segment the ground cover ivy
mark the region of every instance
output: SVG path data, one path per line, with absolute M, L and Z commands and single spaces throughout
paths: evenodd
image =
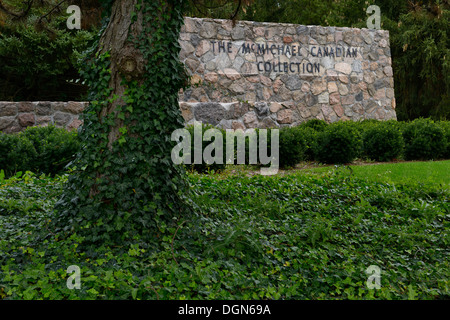
M 62 191 L 66 177 L 49 178 L 27 175 L 2 181 L 0 191 L 2 207 L 0 211 L 0 296 L 4 299 L 367 299 L 443 299 L 449 297 L 449 239 L 448 232 L 450 217 L 448 202 L 449 191 L 438 184 L 403 183 L 391 184 L 356 178 L 346 168 L 338 168 L 331 172 L 316 174 L 293 174 L 276 177 L 233 175 L 190 175 L 189 180 L 197 212 L 174 226 L 162 224 L 154 235 L 157 240 L 148 244 L 140 239 L 117 246 L 102 245 L 93 250 L 83 248 L 84 236 L 75 233 L 66 238 L 57 235 L 38 241 L 35 231 L 47 227 L 51 214 L 51 205 Z M 81 268 L 82 290 L 68 290 L 66 267 L 74 264 Z M 365 271 L 370 264 L 381 267 L 381 289 L 367 289 Z M 28 206 L 5 207 L 4 203 L 23 200 L 22 191 L 35 201 L 36 207 L 27 210 Z

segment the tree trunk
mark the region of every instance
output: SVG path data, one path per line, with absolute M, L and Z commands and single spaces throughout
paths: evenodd
M 142 84 L 145 62 L 140 51 L 128 40 L 130 35 L 137 36 L 142 32 L 142 12 L 138 12 L 138 20 L 133 24 L 131 20 L 132 14 L 135 10 L 137 0 L 123 0 L 115 2 L 112 8 L 111 17 L 108 25 L 100 40 L 100 45 L 99 52 L 102 53 L 109 51 L 111 55 L 111 64 L 110 68 L 111 72 L 111 79 L 108 87 L 113 88 L 110 98 L 117 94 L 118 98 L 107 106 L 103 108 L 99 116 L 103 118 L 108 114 L 115 113 L 118 105 L 124 105 L 123 97 L 125 92 L 125 87 L 122 82 L 124 76 L 128 79 L 135 78 L 139 84 Z M 108 148 L 111 149 L 113 143 L 119 138 L 119 128 L 123 126 L 123 120 L 116 118 L 116 124 L 111 129 L 108 136 Z
M 182 11 L 185 0 L 117 0 L 112 4 L 110 21 L 99 40 L 99 45 L 95 59 L 91 62 L 85 75 L 91 90 L 91 101 L 83 114 L 84 126 L 79 134 L 84 145 L 75 162 L 76 169 L 70 177 L 65 192 L 55 208 L 58 215 L 55 219 L 57 226 L 80 233 L 93 242 L 104 241 L 123 242 L 139 234 L 152 238 L 152 230 L 171 221 L 177 216 L 191 211 L 184 201 L 187 187 L 183 169 L 172 162 L 170 153 L 175 143 L 171 141 L 171 133 L 184 125 L 178 103 L 178 93 L 187 81 L 183 66 L 178 60 L 179 49 L 178 37 L 183 21 Z

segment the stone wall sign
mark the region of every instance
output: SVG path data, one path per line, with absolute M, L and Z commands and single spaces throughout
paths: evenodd
M 226 128 L 262 128 L 292 125 L 315 118 L 331 122 L 343 120 L 377 119 L 381 120 L 396 119 L 393 76 L 388 31 L 351 28 L 344 28 L 236 21 L 190 18 L 185 18 L 185 24 L 182 28 L 179 41 L 181 46 L 180 58 L 191 76 L 192 87 L 180 93 L 180 106 L 186 122 L 200 121 Z
M 241 21 L 218 20 L 191 18 L 186 18 L 179 39 L 181 50 L 179 56 L 191 77 L 192 86 L 179 94 L 180 108 L 187 125 L 199 120 L 226 129 L 268 128 L 297 125 L 304 121 L 315 118 L 327 121 L 373 119 L 385 120 L 396 119 L 394 89 L 388 31 L 350 28 L 341 28 Z M 77 128 L 81 123 L 78 116 L 86 106 L 86 102 L 0 102 L 0 131 L 7 133 L 18 132 L 29 126 L 52 124 L 70 129 Z

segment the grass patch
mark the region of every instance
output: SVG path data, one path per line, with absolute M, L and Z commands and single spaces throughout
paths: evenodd
M 40 229 L 45 231 L 52 216 L 51 208 L 63 187 L 65 177 L 37 177 L 29 174 L 0 182 L 0 298 L 9 299 L 448 299 L 450 295 L 449 284 L 449 228 L 450 224 L 449 191 L 437 182 L 418 185 L 411 179 L 395 178 L 396 183 L 381 181 L 386 178 L 367 179 L 364 172 L 349 174 L 349 169 L 324 167 L 317 172 L 300 171 L 271 177 L 252 175 L 238 169 L 218 175 L 190 175 L 196 214 L 191 217 L 179 217 L 176 227 L 163 225 L 152 231 L 156 237 L 154 243 L 145 243 L 137 239 L 135 244 L 114 248 L 101 246 L 91 249 L 84 249 L 82 238 L 73 234 L 67 237 L 49 232 L 46 238 L 36 238 Z M 67 277 L 66 268 L 77 264 L 81 269 L 81 290 L 69 290 L 66 286 Z M 367 289 L 366 284 L 368 276 L 365 272 L 370 265 L 381 267 L 381 290 Z
M 443 161 L 424 161 L 398 162 L 392 163 L 364 162 L 347 166 L 341 165 L 317 165 L 313 163 L 303 163 L 299 165 L 294 169 L 291 170 L 281 171 L 285 174 L 295 174 L 300 171 L 303 174 L 310 174 L 323 175 L 330 174 L 338 170 L 340 170 L 356 177 L 373 181 L 400 184 L 406 183 L 411 184 L 440 184 L 448 187 L 450 183 L 450 159 Z M 225 172 L 228 174 L 233 173 L 234 168 Z M 236 171 L 238 172 L 246 172 L 245 171 Z
M 371 165 L 356 166 L 352 166 L 355 175 L 362 178 L 365 177 L 368 179 L 375 181 L 382 181 L 392 183 L 434 183 L 448 186 L 450 182 L 450 160 L 444 161 L 412 162 L 407 162 L 383 164 L 379 163 Z

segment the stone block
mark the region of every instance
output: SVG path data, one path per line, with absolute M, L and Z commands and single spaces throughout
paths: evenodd
M 81 102 L 70 101 L 65 104 L 64 109 L 65 112 L 73 114 L 78 114 L 82 113 L 84 109 L 87 105 L 85 103 Z
M 352 66 L 350 64 L 343 62 L 335 64 L 335 70 L 337 71 L 348 75 L 349 74 L 352 72 Z
M 6 129 L 14 123 L 15 119 L 15 117 L 7 116 L 3 117 L 0 117 L 0 131 L 2 131 Z
M 36 114 L 41 116 L 45 116 L 53 114 L 52 113 L 52 107 L 50 102 L 39 102 L 36 107 Z
M 32 113 L 21 113 L 23 114 L 19 114 L 18 119 L 19 124 L 23 127 L 27 127 L 35 125 L 35 115 Z
M 280 103 L 276 102 L 272 102 L 270 105 L 270 111 L 273 113 L 277 113 L 282 107 L 282 105 Z
M 327 83 L 325 79 L 316 79 L 318 80 L 314 80 L 311 87 L 311 91 L 314 95 L 318 95 L 326 90 L 327 90 Z
M 277 126 L 277 125 L 274 120 L 269 117 L 265 117 L 267 118 L 262 119 L 257 127 L 263 129 L 276 128 Z
M 196 120 L 216 126 L 222 119 L 228 119 L 228 112 L 221 104 L 217 103 L 198 103 L 194 109 L 194 115 Z
M 242 129 L 240 130 L 245 130 L 246 128 L 242 122 L 241 121 L 233 120 L 232 123 L 232 129 L 235 130 Z
M 243 121 L 246 127 L 249 128 L 257 128 L 258 122 L 257 117 L 255 113 L 256 112 L 250 112 L 246 114 L 245 114 L 243 118 Z
M 255 111 L 257 116 L 260 117 L 264 117 L 268 116 L 270 111 L 269 108 L 268 104 L 265 102 L 256 102 L 254 108 Z
M 17 107 L 18 107 L 18 111 L 19 113 L 24 112 L 33 112 L 35 111 L 35 107 L 33 103 L 31 102 L 18 102 Z
M 180 109 L 183 117 L 185 121 L 186 122 L 187 122 L 193 119 L 192 106 L 192 104 L 184 103 L 183 102 L 178 105 L 180 105 Z
M 68 131 L 69 129 L 69 131 L 78 129 L 83 123 L 82 121 L 78 119 L 74 119 L 66 128 Z
M 340 103 L 340 94 L 338 93 L 332 93 L 333 94 L 330 94 L 329 98 L 329 102 L 332 106 L 333 105 Z
M 18 109 L 16 104 L 14 103 L 6 103 L 0 105 L 0 117 L 7 117 L 16 116 L 17 114 Z
M 277 121 L 281 124 L 289 124 L 293 122 L 293 111 L 289 109 L 283 109 L 285 110 L 280 110 L 277 114 Z
M 329 93 L 327 92 L 325 92 L 321 94 L 318 97 L 318 102 L 322 104 L 328 104 L 329 102 Z
M 51 117 L 49 116 L 36 116 L 35 120 L 36 124 L 36 125 L 41 126 L 46 126 L 54 123 Z
M 56 112 L 53 117 L 54 122 L 56 126 L 64 126 L 66 125 L 72 120 L 72 116 L 69 114 L 60 112 Z

